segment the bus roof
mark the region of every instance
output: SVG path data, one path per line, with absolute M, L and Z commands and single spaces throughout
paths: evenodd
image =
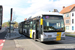
M 38 13 L 32 16 L 31 18 L 38 17 L 38 16 L 42 17 L 42 15 L 62 15 L 60 16 L 64 15 L 56 12 L 44 12 L 42 13 Z

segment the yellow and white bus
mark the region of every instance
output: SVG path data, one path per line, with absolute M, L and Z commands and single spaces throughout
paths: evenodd
M 49 12 L 47 13 L 43 13 L 36 15 L 33 16 L 27 20 L 20 23 L 19 26 L 19 31 L 20 33 L 25 35 L 29 37 L 34 39 L 35 41 L 37 39 L 42 42 L 47 41 L 56 41 L 65 40 L 65 31 L 64 22 L 63 15 L 58 13 L 53 12 Z

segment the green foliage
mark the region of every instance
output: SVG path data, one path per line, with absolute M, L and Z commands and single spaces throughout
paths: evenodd
M 4 22 L 2 25 L 2 27 L 9 26 L 9 22 Z
M 14 24 L 15 22 L 14 27 L 15 28 L 19 27 L 18 26 L 18 24 L 15 20 Z
M 75 37 L 75 35 L 67 35 L 65 36 Z
M 2 25 L 2 27 L 9 27 L 9 20 L 8 22 L 4 22 Z M 14 23 L 16 24 L 13 25 L 15 29 L 16 28 L 18 27 L 18 22 L 15 21 Z

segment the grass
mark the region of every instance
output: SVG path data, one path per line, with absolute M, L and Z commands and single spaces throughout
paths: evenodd
M 75 37 L 74 35 L 67 35 L 65 36 Z
M 75 32 L 71 33 L 73 32 L 64 32 L 66 33 L 75 34 Z

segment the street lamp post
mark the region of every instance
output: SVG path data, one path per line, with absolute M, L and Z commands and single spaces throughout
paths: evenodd
M 10 17 L 9 28 L 9 38 L 11 35 L 11 26 L 12 16 L 12 12 L 13 8 L 12 7 L 10 13 Z
M 9 29 L 9 33 L 11 33 L 11 26 L 12 16 L 12 12 L 13 8 L 11 8 L 10 15 L 10 22 Z

